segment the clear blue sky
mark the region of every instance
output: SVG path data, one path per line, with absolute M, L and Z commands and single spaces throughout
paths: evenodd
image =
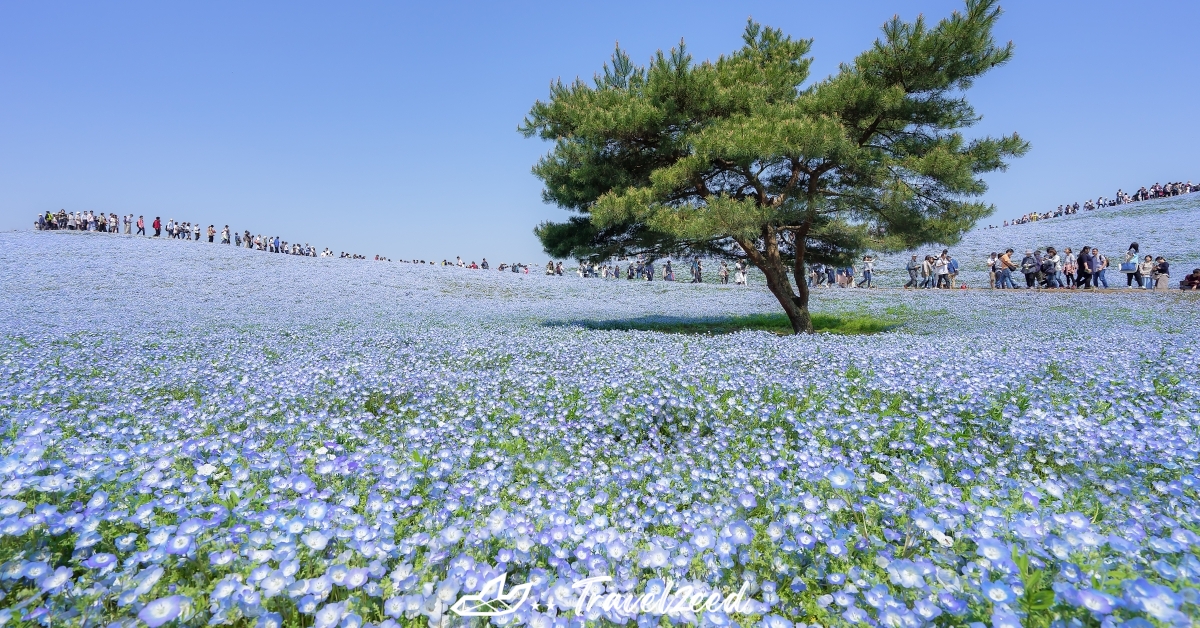
M 798 37 L 815 37 L 814 79 L 823 77 L 869 45 L 890 16 L 939 18 L 961 5 L 955 1 L 751 2 L 342 3 L 288 2 L 24 2 L 0 1 L 0 229 L 29 229 L 37 211 L 90 209 L 214 223 L 342 250 L 400 258 L 545 259 L 530 229 L 542 219 L 563 219 L 567 212 L 542 203 L 530 167 L 549 145 L 520 137 L 515 129 L 535 99 L 545 97 L 552 78 L 591 77 L 608 58 L 616 40 L 640 63 L 684 38 L 697 61 L 735 49 L 747 15 Z M 970 96 L 985 119 L 977 128 L 990 133 L 1017 131 L 1033 143 L 1033 151 L 1007 172 L 994 175 L 987 199 L 999 208 L 990 222 L 1144 184 L 1200 178 L 1197 71 L 1199 2 L 1007 1 L 997 35 L 1016 42 L 1016 59 L 979 82 Z

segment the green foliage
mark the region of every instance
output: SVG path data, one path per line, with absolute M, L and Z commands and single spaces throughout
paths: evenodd
M 1044 570 L 1032 568 L 1029 556 L 1021 554 L 1014 549 L 1013 554 L 1014 561 L 1019 570 L 1019 576 L 1023 585 L 1023 591 L 1018 600 L 1018 605 L 1025 615 L 1023 625 L 1032 628 L 1048 628 L 1056 616 L 1051 610 L 1055 601 L 1055 595 L 1051 587 L 1054 578 L 1046 574 Z

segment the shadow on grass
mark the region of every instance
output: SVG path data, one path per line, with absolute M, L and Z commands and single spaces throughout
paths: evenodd
M 792 329 L 789 320 L 784 313 L 773 313 L 726 317 L 696 318 L 661 316 L 645 317 L 630 319 L 598 321 L 582 320 L 563 322 L 547 322 L 548 326 L 575 326 L 599 330 L 633 330 L 685 334 L 722 334 L 743 331 L 766 331 L 782 335 L 792 334 Z M 896 318 L 881 318 L 864 314 L 832 314 L 819 313 L 811 315 L 814 330 L 818 332 L 855 335 L 880 333 L 895 329 L 903 324 L 903 320 Z

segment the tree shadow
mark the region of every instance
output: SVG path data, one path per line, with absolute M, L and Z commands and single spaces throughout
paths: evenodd
M 596 320 L 547 321 L 544 325 L 553 327 L 570 326 L 596 330 L 637 331 L 650 331 L 681 334 L 725 334 L 743 331 L 764 331 L 782 335 L 790 335 L 792 331 L 789 319 L 782 313 L 721 317 L 650 316 L 626 319 Z M 850 335 L 865 335 L 883 333 L 896 329 L 905 323 L 901 318 L 882 318 L 866 314 L 831 314 L 821 313 L 812 315 L 813 328 L 817 332 Z

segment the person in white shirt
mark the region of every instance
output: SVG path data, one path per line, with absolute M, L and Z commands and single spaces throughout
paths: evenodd
M 868 255 L 863 257 L 862 281 L 857 284 L 857 287 L 864 287 L 864 285 L 868 288 L 872 288 L 872 281 L 874 258 Z
M 936 280 L 934 284 L 935 288 L 949 288 L 948 271 L 948 267 L 949 261 L 944 251 L 943 254 L 939 256 L 934 260 L 933 267 L 933 273 Z

